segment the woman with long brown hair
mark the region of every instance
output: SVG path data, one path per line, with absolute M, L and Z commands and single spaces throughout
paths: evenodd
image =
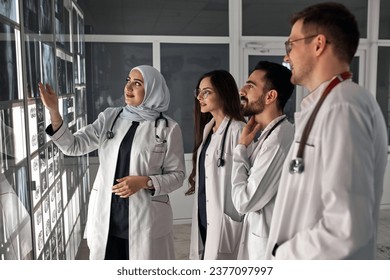
M 230 73 L 224 70 L 216 70 L 204 74 L 199 80 L 195 92 L 196 99 L 194 116 L 195 120 L 195 140 L 193 154 L 193 168 L 189 178 L 190 188 L 186 194 L 195 194 L 192 223 L 190 259 L 236 259 L 240 234 L 242 226 L 242 218 L 232 204 L 231 191 L 232 152 L 238 141 L 242 128 L 245 124 L 244 119 L 240 112 L 240 102 L 238 89 L 234 79 Z

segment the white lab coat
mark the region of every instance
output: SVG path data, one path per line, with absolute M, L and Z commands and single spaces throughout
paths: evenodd
M 28 202 L 22 200 L 25 196 L 20 193 L 29 191 L 21 185 L 12 187 L 5 175 L 2 173 L 3 165 L 2 159 L 0 159 L 0 241 L 13 245 L 7 248 L 7 251 L 3 247 L 1 251 L 6 252 L 3 256 L 4 260 L 31 259 L 32 251 L 31 217 L 26 207 Z M 2 142 L 0 145 L 0 156 L 3 157 L 14 156 L 14 147 L 12 143 L 14 136 L 13 129 L 4 123 L 0 113 L 0 137 Z M 17 172 L 23 181 L 26 179 L 25 169 L 20 169 L 21 173 Z M 9 168 L 16 168 L 14 167 L 11 160 Z M 18 190 L 18 193 L 15 192 L 14 187 Z
M 206 245 L 204 249 L 199 231 L 198 222 L 198 178 L 196 178 L 192 220 L 191 238 L 190 259 L 200 259 L 204 250 L 204 255 L 204 259 L 236 259 L 238 250 L 238 245 L 242 227 L 242 217 L 236 210 L 233 205 L 231 197 L 231 184 L 232 158 L 233 150 L 238 141 L 244 122 L 232 120 L 227 132 L 224 153 L 225 166 L 221 167 L 217 167 L 217 161 L 220 155 L 222 138 L 229 119 L 226 116 L 218 129 L 212 136 L 205 159 L 206 195 L 207 231 Z M 212 119 L 205 127 L 203 134 L 203 143 L 206 139 L 216 120 Z M 199 157 L 203 144 L 199 148 L 197 156 L 199 161 Z M 196 165 L 196 174 L 199 175 L 198 164 Z
M 32 248 L 31 222 L 31 218 L 26 208 L 13 188 L 8 181 L 4 174 L 0 173 L 0 223 L 2 231 L 0 233 L 1 241 L 14 245 L 9 247 L 7 251 L 3 257 L 7 260 L 27 259 L 31 258 Z
M 234 151 L 233 157 L 232 188 L 232 196 L 234 205 L 240 214 L 245 215 L 243 228 L 238 255 L 238 259 L 264 259 L 275 199 L 279 184 L 283 163 L 293 140 L 294 132 L 294 127 L 283 115 L 271 121 L 263 131 L 257 142 L 253 142 L 247 149 L 244 145 L 237 145 Z M 277 124 L 270 134 L 268 133 Z M 249 152 L 252 148 L 253 152 Z
M 154 122 L 144 121 L 140 123 L 134 136 L 131 152 L 129 174 L 148 176 L 152 179 L 155 189 L 154 197 L 146 190 L 141 190 L 129 197 L 129 259 L 174 259 L 174 254 L 172 230 L 172 210 L 166 195 L 182 186 L 185 175 L 183 143 L 180 127 L 176 122 L 169 118 L 169 123 L 166 129 L 164 121 L 160 121 L 156 132 Z M 118 118 L 113 129 L 115 136 L 111 139 L 107 139 L 106 132 L 110 130 L 115 117 L 121 108 L 109 108 L 99 114 L 98 119 L 92 124 L 88 125 L 72 135 L 64 124 L 51 138 L 66 155 L 81 155 L 98 149 L 100 164 L 90 197 L 86 230 L 88 246 L 90 250 L 90 259 L 104 259 L 109 229 L 110 210 L 112 190 L 119 147 L 132 122 L 127 119 Z M 167 141 L 164 143 L 156 141 L 156 134 Z
M 294 141 L 285 162 L 274 210 L 266 256 L 270 259 L 276 242 L 279 246 L 275 255 L 275 259 L 374 259 L 376 255 L 376 242 L 379 207 L 382 194 L 385 168 L 387 160 L 387 142 L 386 129 L 383 115 L 375 99 L 368 91 L 349 80 L 339 84 L 332 90 L 320 109 L 305 147 L 304 155 L 305 171 L 300 174 L 289 174 L 289 162 L 296 157 L 299 144 L 304 127 L 320 96 L 330 81 L 324 83 L 301 102 L 301 112 L 295 114 L 296 131 Z

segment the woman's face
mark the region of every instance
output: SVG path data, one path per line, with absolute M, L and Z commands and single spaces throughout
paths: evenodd
M 206 78 L 202 79 L 199 85 L 198 93 L 197 98 L 199 102 L 201 112 L 204 113 L 210 112 L 212 114 L 220 110 L 222 110 L 222 106 L 219 99 L 217 94 L 211 82 L 209 77 L 204 77 Z
M 136 70 L 133 70 L 129 73 L 128 80 L 125 86 L 124 91 L 125 103 L 130 106 L 138 106 L 143 103 L 144 97 L 145 96 L 144 81 L 143 77 L 140 71 L 135 69 Z

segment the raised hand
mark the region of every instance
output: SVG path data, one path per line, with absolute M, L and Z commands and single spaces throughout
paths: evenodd
M 255 118 L 253 115 L 248 122 L 244 127 L 239 139 L 239 144 L 242 144 L 246 146 L 246 147 L 252 142 L 255 137 L 257 132 L 261 129 L 261 125 L 260 124 L 255 122 Z
M 58 96 L 57 95 L 49 84 L 46 84 L 46 88 L 42 83 L 38 83 L 39 90 L 41 99 L 44 105 L 49 111 L 51 119 L 51 123 L 54 131 L 55 130 L 56 130 L 61 126 L 62 122 L 62 118 L 59 112 L 58 100 Z
M 41 99 L 46 108 L 51 112 L 53 111 L 54 112 L 59 111 L 58 102 L 58 97 L 57 95 L 49 84 L 46 84 L 46 88 L 42 83 L 39 83 L 38 85 Z

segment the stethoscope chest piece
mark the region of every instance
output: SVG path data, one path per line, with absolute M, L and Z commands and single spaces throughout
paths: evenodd
M 289 172 L 292 174 L 296 173 L 300 174 L 303 173 L 304 169 L 304 165 L 303 160 L 302 158 L 298 158 L 291 160 L 291 161 L 289 165 Z
M 217 163 L 217 167 L 223 167 L 225 164 L 225 160 L 222 158 L 218 158 Z
M 107 131 L 106 135 L 108 139 L 112 139 L 114 137 L 114 133 L 111 131 Z

